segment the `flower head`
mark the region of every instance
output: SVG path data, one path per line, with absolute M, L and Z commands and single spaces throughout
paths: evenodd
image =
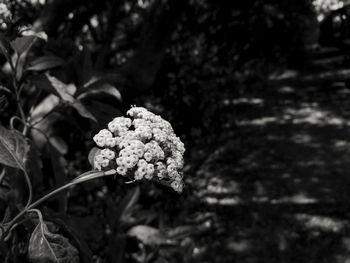
M 146 109 L 142 107 L 132 107 L 127 113 L 128 117 L 118 117 L 113 119 L 108 125 L 108 129 L 102 129 L 92 138 L 101 149 L 94 157 L 94 168 L 100 170 L 115 169 L 118 174 L 123 176 L 127 176 L 135 180 L 161 180 L 168 183 L 176 192 L 182 192 L 183 187 L 182 176 L 182 171 L 184 163 L 183 156 L 185 148 L 179 137 L 176 136 L 170 123 Z

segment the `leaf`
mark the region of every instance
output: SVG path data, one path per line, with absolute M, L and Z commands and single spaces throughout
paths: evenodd
M 64 65 L 66 62 L 62 59 L 59 57 L 53 55 L 49 55 L 47 56 L 43 56 L 38 58 L 31 62 L 29 67 L 26 68 L 27 71 L 42 71 L 46 70 L 60 66 Z
M 12 52 L 11 46 L 7 39 L 1 34 L 0 35 L 0 51 L 6 58 L 9 63 L 11 60 L 11 50 Z
M 36 38 L 36 36 L 31 35 L 29 36 L 25 36 L 19 37 L 12 41 L 11 40 L 11 45 L 12 47 L 18 55 L 22 54 L 30 48 L 34 42 L 34 41 Z
M 55 181 L 55 186 L 58 187 L 62 186 L 66 181 L 67 177 L 66 171 L 65 168 L 67 164 L 66 160 L 60 153 L 56 148 L 49 144 L 48 146 L 49 148 L 51 162 Z M 62 212 L 66 211 L 67 205 L 67 200 L 68 196 L 66 194 L 62 194 L 58 196 L 59 200 L 58 211 Z
M 77 98 L 81 99 L 85 98 L 89 96 L 94 96 L 98 94 L 103 93 L 111 96 L 121 101 L 121 95 L 118 89 L 111 85 L 107 83 L 102 82 L 97 80 L 97 81 L 94 82 L 89 84 L 84 90 L 86 90 L 86 91 L 81 93 Z
M 97 122 L 97 120 L 90 112 L 80 101 L 76 100 L 70 105 L 75 108 L 82 117 L 88 118 L 96 122 Z
M 44 222 L 41 219 L 38 224 L 34 230 L 32 234 L 29 242 L 28 253 L 29 260 L 33 263 L 79 263 L 79 254 L 76 248 L 69 243 L 68 239 L 58 234 L 51 233 Z
M 43 186 L 43 176 L 42 172 L 43 164 L 41 159 L 39 150 L 37 149 L 35 144 L 32 142 L 30 142 L 30 148 L 28 154 L 27 160 L 25 163 L 25 168 L 28 174 L 30 175 L 32 183 L 33 188 L 37 190 L 44 190 L 40 188 L 44 187 Z
M 125 223 L 129 223 L 132 215 L 132 212 L 138 200 L 140 195 L 140 191 L 139 187 L 135 187 L 135 189 L 130 190 L 127 194 L 121 201 L 117 209 L 116 220 L 116 222 L 121 221 L 119 222 Z
M 52 85 L 63 101 L 67 102 L 73 107 L 77 110 L 80 115 L 86 118 L 92 119 L 93 121 L 97 122 L 96 118 L 91 114 L 81 102 L 73 97 L 73 93 L 74 94 L 76 89 L 74 85 L 73 84 L 67 85 L 62 82 L 56 78 L 47 74 L 46 75 L 46 76 Z
M 95 147 L 93 147 L 90 151 L 88 157 L 88 158 L 90 165 L 94 168 L 92 169 L 96 169 L 94 161 L 95 156 L 101 152 L 101 150 L 99 148 Z
M 9 130 L 0 125 L 0 163 L 9 166 L 20 169 L 25 170 L 24 166 L 27 156 L 29 149 L 29 145 L 25 138 L 22 134 L 15 130 Z
M 151 246 L 166 245 L 172 245 L 177 243 L 166 236 L 166 234 L 159 230 L 159 229 L 144 225 L 137 225 L 130 229 L 127 233 L 130 237 L 135 237 L 140 240 L 143 244 Z
M 11 45 L 12 47 L 18 55 L 20 55 L 30 49 L 34 42 L 37 38 L 47 41 L 47 37 L 46 33 L 42 32 L 35 32 L 31 30 L 27 30 L 22 32 L 23 36 L 21 37 L 16 38 L 15 40 L 11 41 Z
M 64 101 L 69 103 L 73 103 L 75 100 L 75 98 L 73 96 L 76 90 L 75 86 L 72 84 L 68 85 L 64 83 L 55 77 L 48 74 L 45 74 L 46 77 L 54 89 L 57 95 Z
M 189 236 L 197 232 L 197 228 L 195 226 L 185 225 L 183 226 L 179 226 L 173 229 L 169 230 L 168 235 L 173 239 L 181 239 Z
M 79 256 L 81 263 L 88 263 L 92 262 L 92 254 L 87 244 L 80 234 L 76 230 L 71 224 L 70 220 L 71 216 L 67 217 L 63 215 L 58 214 L 60 215 L 55 214 L 54 217 L 55 217 L 54 222 L 56 224 L 60 227 L 60 231 L 66 236 L 70 237 L 70 242 L 73 246 L 79 250 Z
M 22 35 L 25 36 L 33 36 L 35 37 L 43 40 L 46 41 L 48 40 L 48 38 L 47 34 L 43 31 L 36 32 L 32 30 L 28 29 L 23 31 L 22 30 Z
M 91 52 L 89 50 L 85 45 L 81 53 L 80 62 L 79 60 L 81 67 L 80 77 L 81 81 L 80 80 L 82 86 L 83 85 L 88 82 L 91 78 L 93 74 L 93 69 Z
M 67 167 L 67 162 L 60 152 L 54 147 L 51 145 L 49 145 L 49 149 L 52 166 L 54 174 L 55 182 L 56 187 L 59 187 L 63 185 L 66 181 L 67 177 L 65 169 L 66 165 Z
M 117 116 L 122 116 L 122 114 L 117 105 L 112 106 L 112 105 L 108 103 L 108 104 L 95 99 L 87 98 L 85 98 L 81 100 L 81 101 L 86 108 L 92 113 L 102 126 L 107 124 L 113 118 Z
M 76 87 L 72 84 L 68 84 L 68 85 L 62 82 L 56 78 L 47 74 L 45 74 L 47 78 L 60 98 L 71 106 L 75 108 L 82 117 L 88 118 L 96 122 L 97 122 L 96 118 L 93 116 L 81 102 L 73 97 L 74 94 L 76 90 Z

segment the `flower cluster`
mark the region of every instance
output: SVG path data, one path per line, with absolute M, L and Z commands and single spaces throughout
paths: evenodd
M 7 25 L 5 24 L 7 23 L 10 18 L 11 20 L 12 15 L 9 9 L 8 8 L 8 4 L 6 2 L 2 1 L 0 3 L 0 27 L 2 28 L 6 28 Z
M 117 173 L 123 176 L 128 176 L 135 180 L 148 179 L 146 180 L 156 179 L 164 182 L 168 182 L 175 191 L 181 192 L 183 188 L 182 175 L 182 169 L 184 164 L 183 155 L 185 151 L 184 145 L 181 141 L 175 134 L 169 122 L 141 107 L 132 107 L 127 113 L 128 117 L 118 117 L 113 119 L 108 125 L 108 129 L 103 129 L 92 138 L 101 149 L 94 155 L 94 168 L 99 170 L 116 169 Z

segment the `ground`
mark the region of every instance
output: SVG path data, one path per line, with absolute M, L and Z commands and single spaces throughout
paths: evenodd
M 322 48 L 310 54 L 310 61 L 303 71 L 286 70 L 270 76 L 267 85 L 261 90 L 247 91 L 243 97 L 229 98 L 224 101 L 228 112 L 234 112 L 235 123 L 234 127 L 228 127 L 227 132 L 213 152 L 205 160 L 196 173 L 195 179 L 189 179 L 192 195 L 191 200 L 201 206 L 193 206 L 191 213 L 206 213 L 210 219 L 207 223 L 210 231 L 196 237 L 194 258 L 199 262 L 318 262 L 350 262 L 350 90 L 346 83 L 350 76 L 345 56 L 338 49 Z

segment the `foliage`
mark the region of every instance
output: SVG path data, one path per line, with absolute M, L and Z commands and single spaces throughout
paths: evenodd
M 36 45 L 46 45 L 39 41 L 47 41 L 46 33 L 30 31 L 9 41 L 5 36 L 1 38 L 1 50 L 10 66 L 11 85 L 4 89 L 9 95 L 14 97 L 17 107 L 13 116 L 9 116 L 9 129 L 4 127 L 5 122 L 0 125 L 0 144 L 1 186 L 7 193 L 1 197 L 1 201 L 4 208 L 1 213 L 0 252 L 2 262 L 22 262 L 26 258 L 31 262 L 91 262 L 91 252 L 84 240 L 75 233 L 70 224 L 75 224 L 65 217 L 68 206 L 68 194 L 60 195 L 58 199 L 59 211 L 54 217 L 50 212 L 36 208 L 46 200 L 77 184 L 108 176 L 114 175 L 118 172 L 112 168 L 102 171 L 92 170 L 69 179 L 67 172 L 65 155 L 69 148 L 61 137 L 57 137 L 50 132 L 56 131 L 55 124 L 58 120 L 79 122 L 79 118 L 86 119 L 89 129 L 101 121 L 97 111 L 91 111 L 91 104 L 86 103 L 88 98 L 90 103 L 96 102 L 104 105 L 97 95 L 104 93 L 115 101 L 121 101 L 121 95 L 116 88 L 93 76 L 89 67 L 88 51 L 84 50 L 85 62 L 81 71 L 79 84 L 65 83 L 57 77 L 59 71 L 54 71 L 65 66 L 64 60 L 55 56 L 32 56 Z M 125 246 L 121 246 L 115 251 L 115 244 L 126 244 L 128 238 L 134 238 L 146 246 L 154 246 L 143 238 L 146 229 L 148 240 L 159 240 L 157 245 L 164 244 L 158 234 L 159 230 L 143 225 L 150 221 L 147 212 L 140 218 L 135 218 L 137 211 L 135 207 L 141 192 L 138 187 L 123 197 L 122 193 L 114 200 L 104 193 L 104 198 L 110 215 L 100 227 L 110 226 L 106 246 L 107 257 L 115 262 L 123 262 Z M 24 92 L 38 95 L 34 101 L 24 99 Z M 44 155 L 40 156 L 37 149 L 49 152 L 50 165 Z M 107 119 L 115 111 L 109 111 L 103 120 Z M 172 129 L 169 123 L 162 120 L 167 129 Z M 129 113 L 139 114 L 134 107 Z M 44 195 L 52 186 L 56 188 Z M 119 207 L 115 206 L 114 202 L 119 200 Z M 153 146 L 149 144 L 148 150 L 153 150 Z M 174 136 L 174 140 L 179 144 L 179 139 Z M 126 146 L 119 145 L 121 150 Z M 51 177 L 45 174 L 54 173 Z M 74 112 L 73 118 L 68 116 Z M 120 189 L 123 181 L 119 181 Z M 24 249 L 11 249 L 20 247 Z M 44 182 L 50 179 L 48 184 Z

